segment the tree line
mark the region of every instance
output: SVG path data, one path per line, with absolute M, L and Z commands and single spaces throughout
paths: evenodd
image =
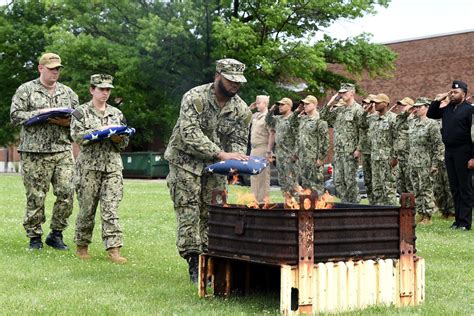
M 192 87 L 212 81 L 216 58 L 236 58 L 247 65 L 245 74 L 248 79 L 240 94 L 245 101 L 251 102 L 257 94 L 269 94 L 274 100 L 286 96 L 297 98 L 297 93 L 288 89 L 288 84 L 306 83 L 302 94 L 324 95 L 326 90 L 337 88 L 341 82 L 352 80 L 330 70 L 328 64 L 341 64 L 351 77 L 366 73 L 373 77 L 383 76 L 393 70 L 396 54 L 383 45 L 371 43 L 369 33 L 342 40 L 336 39 L 324 34 L 324 29 L 339 19 L 352 19 L 374 13 L 378 5 L 388 7 L 389 0 L 346 1 L 342 0 L 262 0 L 258 1 L 230 0 L 161 1 L 155 0 L 14 0 L 0 7 L 0 129 L 0 145 L 15 144 L 19 130 L 9 124 L 9 110 L 12 96 L 20 84 L 38 77 L 37 64 L 39 56 L 46 50 L 60 55 L 65 66 L 59 80 L 71 87 L 79 96 L 82 104 L 90 99 L 88 92 L 89 76 L 95 73 L 107 73 L 115 76 L 112 104 L 116 102 L 127 118 L 129 124 L 138 130 L 132 142 L 134 150 L 146 150 L 149 144 L 156 140 L 166 143 L 176 120 L 182 94 Z

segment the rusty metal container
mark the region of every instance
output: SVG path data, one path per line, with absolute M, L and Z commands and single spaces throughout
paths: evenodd
M 408 203 L 401 207 L 335 203 L 332 209 L 315 209 L 314 196 L 309 208 L 305 210 L 284 209 L 283 204 L 271 205 L 272 209 L 251 209 L 241 205 L 226 205 L 224 193 L 215 192 L 209 214 L 209 233 L 208 254 L 212 256 L 273 265 L 296 265 L 304 259 L 315 263 L 319 262 L 357 260 L 400 258 L 402 237 L 415 250 L 415 242 L 412 200 L 408 201 L 411 197 L 406 197 Z M 410 214 L 404 218 L 404 214 Z

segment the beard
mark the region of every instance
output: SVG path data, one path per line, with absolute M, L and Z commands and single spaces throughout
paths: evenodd
M 221 93 L 226 97 L 231 98 L 237 94 L 239 92 L 240 88 L 235 91 L 235 92 L 227 90 L 226 87 L 225 87 L 222 79 L 221 78 L 218 82 L 218 88 Z

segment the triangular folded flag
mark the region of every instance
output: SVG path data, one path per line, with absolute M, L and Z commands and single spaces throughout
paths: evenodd
M 90 140 L 102 140 L 108 138 L 109 138 L 114 135 L 126 135 L 130 136 L 134 134 L 135 133 L 135 129 L 131 127 L 125 126 L 113 126 L 115 127 L 111 127 L 95 131 L 89 134 L 86 134 L 83 138 L 83 139 Z
M 204 168 L 205 172 L 214 173 L 225 175 L 238 173 L 239 174 L 243 174 L 256 175 L 262 172 L 262 170 L 268 166 L 267 158 L 256 156 L 250 156 L 248 161 L 232 160 L 221 161 L 210 165 Z
M 36 124 L 43 123 L 47 122 L 49 118 L 62 118 L 69 117 L 73 111 L 73 109 L 69 108 L 59 108 L 54 110 L 53 110 L 43 113 L 37 115 L 28 120 L 23 125 L 28 126 Z

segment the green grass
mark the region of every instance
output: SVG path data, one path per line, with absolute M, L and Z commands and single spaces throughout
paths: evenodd
M 21 178 L 16 175 L 0 175 L 0 215 L 0 314 L 53 314 L 91 315 L 106 314 L 142 315 L 147 314 L 180 315 L 279 314 L 279 293 L 245 297 L 199 299 L 195 286 L 189 283 L 185 261 L 180 258 L 175 248 L 175 217 L 165 182 L 125 180 L 125 195 L 120 207 L 120 217 L 125 239 L 125 244 L 122 252 L 129 260 L 128 265 L 120 266 L 109 263 L 100 238 L 100 221 L 98 215 L 91 251 L 93 258 L 89 261 L 77 260 L 74 255 L 73 234 L 75 219 L 77 215 L 77 202 L 70 221 L 71 225 L 65 232 L 65 241 L 73 250 L 60 252 L 47 247 L 40 251 L 27 251 L 27 239 L 21 224 L 24 213 L 25 196 Z M 458 232 L 447 229 L 451 223 L 436 217 L 432 226 L 417 228 L 417 244 L 418 254 L 426 259 L 426 303 L 415 308 L 375 307 L 362 311 L 349 313 L 349 315 L 367 314 L 388 315 L 408 314 L 431 315 L 468 315 L 474 312 L 474 236 L 472 232 Z M 43 228 L 49 233 L 49 221 L 53 198 L 50 192 L 47 202 L 47 221 Z M 235 192 L 247 189 L 232 185 L 229 190 L 231 197 L 230 201 L 235 201 Z M 281 201 L 280 191 L 271 191 L 273 201 Z

